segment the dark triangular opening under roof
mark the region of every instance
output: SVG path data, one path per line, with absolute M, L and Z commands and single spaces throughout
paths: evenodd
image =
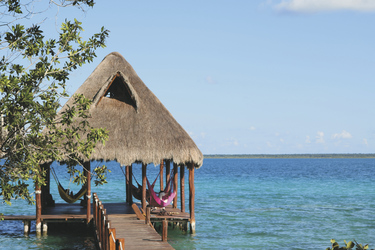
M 109 98 L 118 100 L 132 106 L 136 109 L 137 109 L 136 102 L 132 93 L 128 85 L 120 74 L 121 73 L 117 73 L 113 78 L 111 82 L 108 86 L 106 91 L 103 96 Z

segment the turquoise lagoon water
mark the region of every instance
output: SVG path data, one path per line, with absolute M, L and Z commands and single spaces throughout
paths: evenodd
M 196 196 L 196 234 L 184 233 L 178 230 L 168 231 L 169 242 L 177 249 L 324 249 L 330 246 L 330 239 L 333 238 L 340 242 L 355 238 L 358 242 L 369 243 L 371 248 L 375 246 L 375 159 L 206 159 L 203 166 L 195 172 Z M 91 249 L 95 246 L 90 234 L 69 230 L 58 232 L 49 232 L 48 236 L 36 238 L 34 226 L 29 237 L 23 236 L 23 227 L 21 222 L 0 221 L 0 248 L 7 249 Z M 103 202 L 124 202 L 124 177 L 119 166 L 113 162 L 107 164 L 112 171 L 108 176 L 108 185 L 93 188 Z M 0 212 L 7 214 L 35 214 L 35 207 L 26 205 L 23 201 L 16 201 L 10 208 L 2 204 Z M 55 166 L 61 182 L 67 187 L 70 181 L 59 168 Z M 50 188 L 56 202 L 62 202 L 57 193 L 57 188 L 54 183 Z M 148 167 L 150 179 L 157 177 L 158 168 Z M 140 179 L 141 167 L 134 166 L 136 177 Z

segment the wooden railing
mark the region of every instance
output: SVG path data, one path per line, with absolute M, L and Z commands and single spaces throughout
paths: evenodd
M 122 238 L 116 240 L 116 228 L 111 228 L 111 224 L 105 209 L 104 208 L 96 193 L 93 193 L 93 217 L 97 240 L 99 244 L 99 248 L 103 250 L 125 250 L 125 240 Z

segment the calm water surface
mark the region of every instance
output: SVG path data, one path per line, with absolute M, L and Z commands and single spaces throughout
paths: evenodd
M 372 184 L 375 180 L 375 159 L 206 159 L 203 166 L 195 172 L 196 196 L 196 234 L 184 233 L 178 230 L 168 231 L 169 242 L 177 249 L 324 249 L 330 246 L 330 239 L 333 238 L 340 242 L 355 238 L 358 242 L 369 243 L 371 248 L 375 248 L 375 189 Z M 0 248 L 5 249 L 92 249 L 94 244 L 90 235 L 68 229 L 63 232 L 49 232 L 48 237 L 36 238 L 34 225 L 30 237 L 23 236 L 23 223 L 6 221 L 0 223 Z M 117 163 L 108 163 L 112 171 L 108 177 L 108 182 L 105 186 L 93 188 L 101 200 L 113 202 L 124 201 L 124 177 Z M 6 214 L 35 214 L 35 207 L 26 205 L 23 201 L 16 201 L 11 207 L 1 204 L 0 211 Z M 69 185 L 69 178 L 55 165 L 61 182 L 65 187 Z M 51 186 L 51 192 L 57 203 L 61 202 L 55 183 Z M 148 167 L 149 179 L 156 178 L 158 168 Z M 134 167 L 136 177 L 140 180 L 141 168 Z M 80 189 L 71 184 L 72 189 Z

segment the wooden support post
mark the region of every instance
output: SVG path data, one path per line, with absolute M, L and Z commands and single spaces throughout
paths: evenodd
M 176 163 L 174 163 L 174 179 L 173 177 L 175 192 L 176 190 L 176 196 L 174 197 L 173 204 L 173 208 L 177 208 L 178 192 L 178 167 Z
M 168 222 L 165 218 L 165 220 L 163 220 L 162 225 L 163 223 L 162 236 L 162 240 L 163 242 L 167 241 L 168 229 Z
M 170 168 L 171 168 L 170 164 L 170 160 L 167 160 L 166 163 L 166 182 L 167 184 L 170 178 Z
M 125 250 L 125 239 L 123 238 L 119 238 L 121 239 L 116 239 L 116 250 Z
M 36 232 L 37 236 L 40 236 L 42 232 L 42 228 L 41 213 L 42 208 L 41 199 L 41 188 L 37 182 L 35 185 L 35 191 L 36 209 Z
M 193 164 L 189 164 L 189 199 L 190 217 L 190 233 L 195 233 L 195 213 L 194 209 L 195 203 L 194 205 L 195 199 L 195 195 L 194 176 L 194 172 L 195 168 L 194 168 Z
M 44 221 L 43 220 L 42 225 L 43 236 L 46 236 L 47 235 L 48 227 L 47 223 L 48 222 Z
M 151 207 L 147 207 L 146 210 L 146 217 L 145 224 L 151 225 L 151 219 L 150 221 L 151 215 Z
M 103 211 L 103 206 L 100 201 L 100 204 L 98 212 L 99 213 L 98 216 L 98 227 L 99 243 L 100 241 L 102 245 L 103 240 L 102 236 L 103 220 L 103 216 L 102 209 Z
M 132 187 L 133 184 L 132 183 L 133 178 L 132 165 L 130 165 L 129 168 L 129 186 L 130 188 L 129 195 L 130 193 L 129 198 L 129 205 L 132 205 L 133 203 Z
M 184 213 L 185 211 L 185 166 L 181 166 L 180 169 L 180 196 L 181 208 L 181 212 Z
M 86 175 L 87 179 L 86 178 L 87 184 L 87 195 L 86 193 L 87 201 L 87 210 L 86 219 L 86 223 L 89 224 L 91 217 L 91 176 L 90 161 L 83 163 L 84 171 L 86 171 Z
M 96 221 L 97 215 L 97 194 L 95 193 L 93 193 L 93 199 L 92 203 L 93 211 L 93 221 L 95 228 L 97 225 L 97 219 Z
M 126 176 L 125 177 L 126 194 L 126 201 L 129 205 L 130 201 L 130 197 L 131 193 L 130 194 L 129 178 L 130 178 L 129 173 L 129 166 L 126 166 L 125 169 Z
M 160 166 L 160 191 L 164 190 L 163 173 L 164 175 L 164 161 L 161 161 Z
M 105 243 L 106 241 L 105 245 L 105 249 L 110 249 L 110 242 L 112 239 L 111 240 L 111 235 L 109 230 L 111 226 L 109 219 L 108 221 L 108 216 L 106 216 L 107 218 L 105 225 Z
M 102 243 L 104 247 L 103 249 L 107 249 L 105 248 L 107 240 L 106 233 L 106 222 L 107 218 L 106 209 L 103 209 L 102 212 L 103 216 L 102 221 Z
M 102 204 L 101 201 L 100 202 L 98 198 L 98 202 L 96 206 L 96 227 L 99 235 L 100 221 L 100 208 Z
M 145 211 L 146 211 L 146 205 L 147 207 L 146 200 L 146 192 L 147 182 L 146 178 L 147 170 L 147 164 L 142 164 L 142 210 Z
M 24 235 L 29 235 L 30 231 L 31 221 L 29 220 L 23 220 L 24 226 Z
M 116 248 L 116 229 L 114 228 L 109 228 L 109 242 L 110 242 L 109 246 L 109 250 L 115 250 Z

